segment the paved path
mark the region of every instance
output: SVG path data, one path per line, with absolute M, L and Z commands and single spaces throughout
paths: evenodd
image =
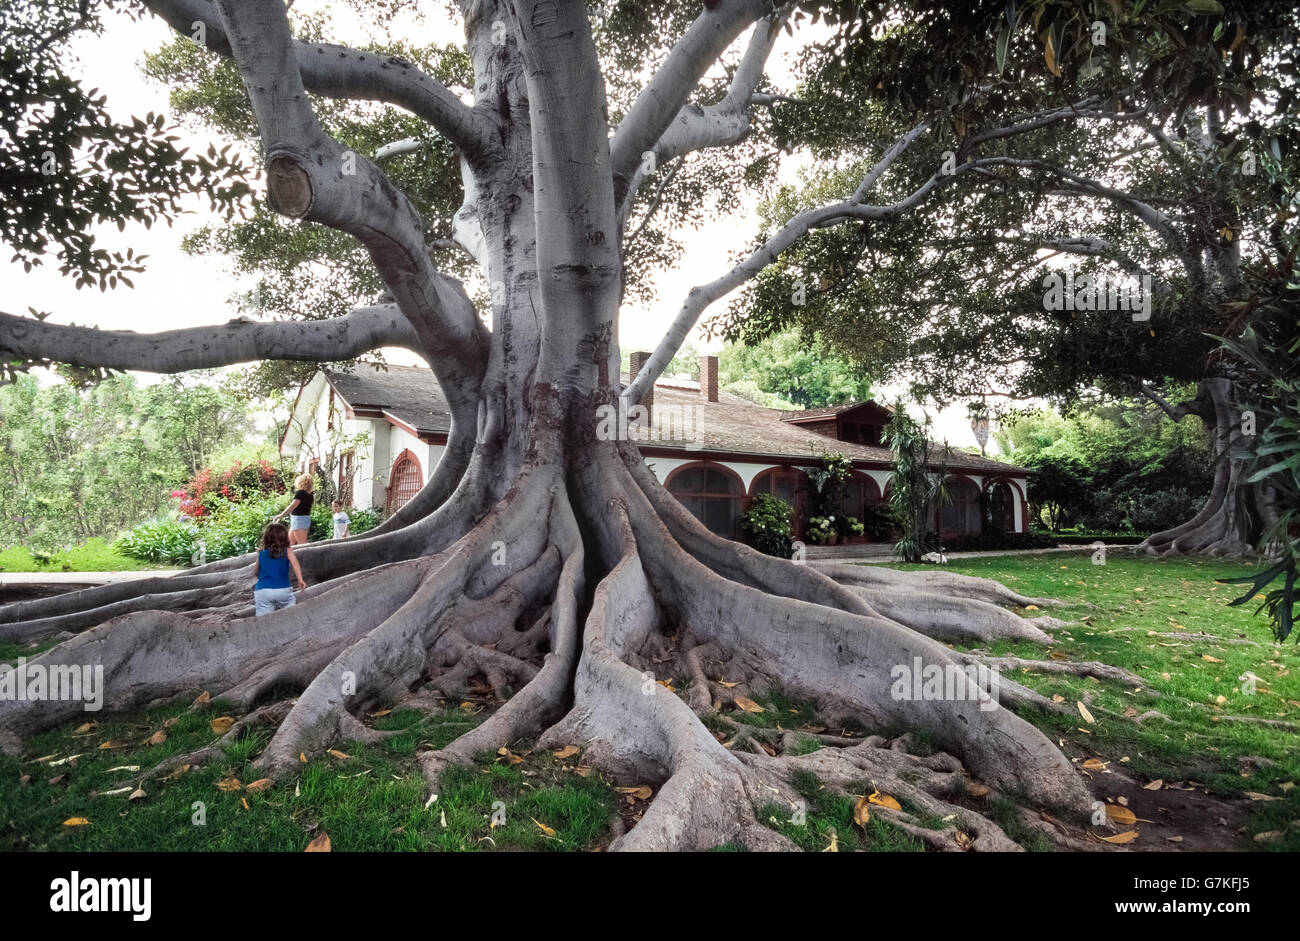
M 1042 549 L 961 551 L 945 553 L 949 561 L 968 558 L 1029 555 L 1069 552 L 1091 552 L 1095 547 L 1088 545 L 1069 545 Z M 808 558 L 809 562 L 838 562 L 860 564 L 887 564 L 903 561 L 897 557 L 890 554 L 876 557 L 850 556 L 835 556 Z M 1107 544 L 1105 548 L 1109 551 L 1136 548 L 1133 544 Z
M 153 569 L 136 571 L 82 572 L 0 572 L 0 586 L 41 584 L 102 585 L 122 581 L 127 581 L 156 576 L 171 576 L 182 569 Z

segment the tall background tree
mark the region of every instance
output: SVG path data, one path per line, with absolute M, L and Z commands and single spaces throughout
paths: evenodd
M 939 150 L 973 107 L 990 107 L 978 133 L 1000 142 L 1087 114 L 1178 106 L 1146 93 L 1129 62 L 1150 62 L 1164 36 L 1176 34 L 1196 53 L 1222 42 L 1182 7 L 1142 12 L 1075 3 L 1087 16 L 1052 17 L 1050 72 L 1077 69 L 1097 14 L 1128 41 L 1099 62 L 1099 101 L 1080 110 L 1078 89 L 1041 80 L 1041 45 L 998 43 L 1007 3 L 810 3 L 776 7 L 762 0 L 606 5 L 595 16 L 574 0 L 465 0 L 459 7 L 474 81 L 469 102 L 406 57 L 295 37 L 280 0 L 147 0 L 182 35 L 201 33 L 207 53 L 233 59 L 259 131 L 267 202 L 282 218 L 317 223 L 356 238 L 384 284 L 387 298 L 325 322 L 238 323 L 145 336 L 0 317 L 0 340 L 10 358 L 175 371 L 242 361 L 346 359 L 383 345 L 409 346 L 428 361 L 448 400 L 453 421 L 445 453 L 423 491 L 370 536 L 304 548 L 298 556 L 311 584 L 298 605 L 254 622 L 246 610 L 251 557 L 229 559 L 177 576 L 0 608 L 0 638 L 29 641 L 81 630 L 36 659 L 37 664 L 104 663 L 106 706 L 118 709 L 180 694 L 198 682 L 275 732 L 255 763 L 269 777 L 296 775 L 300 757 L 340 738 L 374 739 L 363 718 L 371 704 L 482 677 L 505 703 L 473 731 L 421 759 L 432 785 L 445 766 L 517 738 L 585 743 L 584 761 L 660 785 L 654 802 L 617 848 L 703 848 L 736 839 L 755 849 L 787 845 L 755 819 L 754 800 L 795 799 L 791 777 L 809 758 L 727 751 L 707 729 L 710 714 L 757 690 L 782 686 L 879 726 L 923 731 L 990 786 L 1028 803 L 1086 813 L 1093 799 L 1068 758 L 1016 710 L 1056 707 L 1005 678 L 995 701 L 961 669 L 981 659 L 941 644 L 1016 638 L 1047 644 L 1054 618 L 1023 619 L 1003 606 L 1047 604 L 978 578 L 777 560 L 712 535 L 665 492 L 629 442 L 599 438 L 600 412 L 643 396 L 713 300 L 761 273 L 797 240 L 822 226 L 898 220 L 987 168 L 968 140 L 952 166 Z M 826 24 L 804 50 L 823 84 L 852 88 L 863 100 L 910 101 L 928 114 L 907 130 L 883 123 L 827 122 L 823 154 L 839 150 L 855 171 L 833 205 L 800 212 L 728 273 L 690 293 L 664 339 L 628 389 L 619 389 L 618 319 L 648 233 L 683 221 L 662 207 L 686 205 L 691 186 L 763 182 L 778 157 L 780 111 L 798 106 L 765 85 L 764 66 L 784 28 Z M 457 148 L 465 225 L 451 235 L 483 271 L 490 317 L 429 252 L 427 221 L 376 160 L 347 147 L 320 117 L 312 96 L 366 101 L 417 117 Z M 868 746 L 828 757 L 836 780 L 878 779 L 937 818 L 963 819 L 982 849 L 1014 846 L 993 820 L 944 799 L 944 783 L 925 758 Z M 74 703 L 0 701 L 0 747 L 16 751 L 24 738 L 73 717 Z M 890 695 L 899 663 L 948 671 L 967 695 L 906 701 Z M 929 831 L 905 812 L 898 821 L 935 846 L 959 839 L 951 826 Z M 653 682 L 665 670 L 693 679 L 681 697 Z M 915 145 L 933 154 L 929 168 L 897 161 Z M 1055 672 L 1097 673 L 1097 665 L 1049 662 Z M 1031 813 L 1021 819 L 1055 839 L 1061 834 Z M 885 52 L 875 69 L 855 67 Z

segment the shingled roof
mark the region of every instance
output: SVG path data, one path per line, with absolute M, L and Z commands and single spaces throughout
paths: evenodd
M 326 378 L 344 403 L 356 413 L 381 413 L 424 434 L 448 434 L 451 426 L 450 408 L 432 370 L 422 367 L 388 366 L 384 369 L 362 365 L 353 372 L 325 370 Z
M 762 407 L 728 392 L 719 390 L 717 403 L 706 401 L 695 384 L 670 381 L 654 385 L 654 440 L 640 442 L 643 447 L 681 449 L 689 455 L 714 452 L 765 459 L 798 458 L 815 461 L 827 450 L 842 453 L 854 460 L 890 465 L 893 458 L 888 448 L 843 441 L 816 433 L 784 419 L 793 416 L 804 417 L 823 412 L 830 415 L 858 407 L 865 403 L 795 412 Z M 361 418 L 367 414 L 387 416 L 424 434 L 447 434 L 450 429 L 450 408 L 431 370 L 421 367 L 388 366 L 385 370 L 360 365 L 354 372 L 326 370 L 326 378 L 349 408 Z M 959 451 L 952 451 L 948 466 L 978 472 L 1027 472 L 1022 468 Z

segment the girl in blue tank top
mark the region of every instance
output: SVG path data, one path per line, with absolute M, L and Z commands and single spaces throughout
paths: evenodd
M 282 523 L 274 522 L 264 528 L 255 569 L 257 580 L 254 587 L 255 616 L 262 616 L 295 604 L 296 599 L 290 582 L 291 571 L 301 591 L 306 587 L 298 562 L 289 543 L 288 530 Z

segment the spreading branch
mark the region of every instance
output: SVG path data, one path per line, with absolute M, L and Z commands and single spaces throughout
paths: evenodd
M 421 350 L 413 329 L 393 303 L 357 309 L 346 315 L 321 321 L 282 321 L 263 323 L 235 319 L 225 324 L 173 330 L 147 334 L 59 324 L 0 312 L 0 356 L 31 362 L 59 362 L 82 367 L 124 370 L 144 368 L 158 373 L 173 373 L 265 360 L 324 362 L 344 360 L 384 346 Z

